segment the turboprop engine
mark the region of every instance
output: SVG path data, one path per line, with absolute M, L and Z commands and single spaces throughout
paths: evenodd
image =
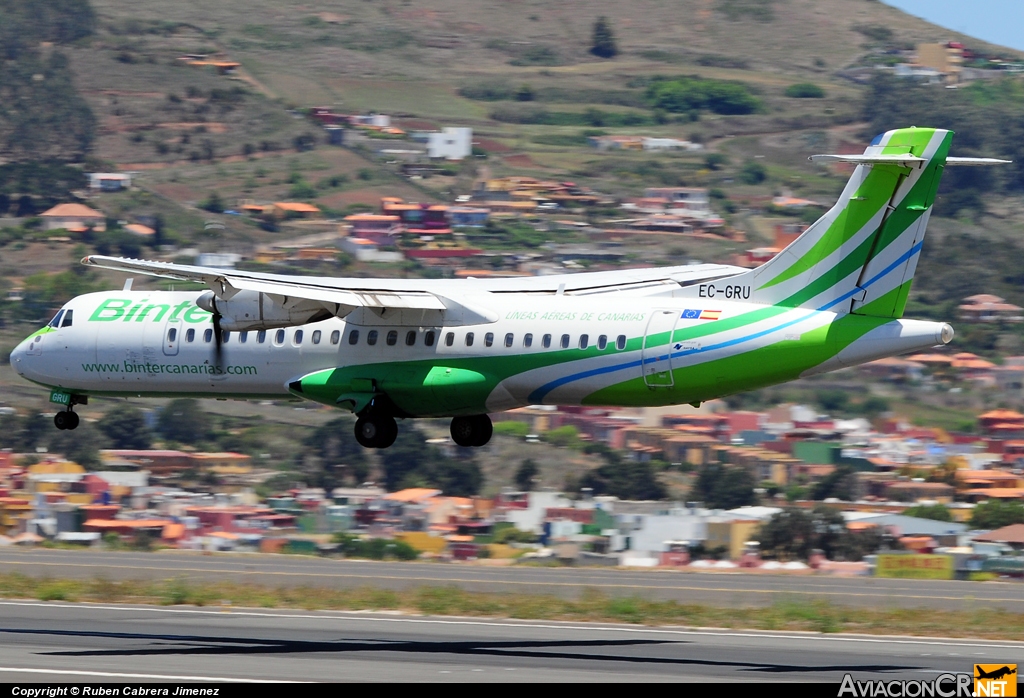
M 228 299 L 217 298 L 213 292 L 208 291 L 200 295 L 196 300 L 197 306 L 220 317 L 220 326 L 224 331 L 237 331 L 266 330 L 300 325 L 329 318 L 333 315 L 318 302 L 300 299 L 294 304 L 283 305 L 274 301 L 267 293 L 243 290 L 237 292 Z

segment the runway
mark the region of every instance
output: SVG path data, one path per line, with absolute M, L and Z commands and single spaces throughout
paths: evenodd
M 160 607 L 0 601 L 0 682 L 115 682 L 127 684 L 150 681 L 465 681 L 482 682 L 565 681 L 584 682 L 737 681 L 741 682 L 824 681 L 839 683 L 848 671 L 856 679 L 931 679 L 942 673 L 968 673 L 975 662 L 1024 663 L 1024 643 L 769 632 L 651 628 L 620 625 L 471 619 L 359 613 Z
M 396 590 L 427 586 L 454 585 L 469 591 L 549 594 L 575 599 L 587 588 L 613 596 L 636 596 L 652 599 L 718 605 L 770 605 L 779 601 L 818 599 L 854 607 L 970 609 L 993 608 L 1024 613 L 1024 587 L 1018 582 L 977 582 L 737 573 L 706 573 L 654 570 L 626 570 L 599 568 L 490 567 L 456 563 L 409 563 L 327 559 L 293 555 L 225 554 L 206 555 L 176 551 L 150 553 L 0 548 L 0 572 L 57 578 L 155 579 L 182 578 L 200 581 L 234 581 L 275 587 L 318 586 L 342 589 L 368 586 Z

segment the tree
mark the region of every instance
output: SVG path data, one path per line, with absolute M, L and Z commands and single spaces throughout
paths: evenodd
M 599 57 L 608 59 L 612 58 L 618 54 L 618 49 L 614 35 L 607 17 L 601 16 L 595 22 L 593 28 L 593 37 L 591 53 Z
M 448 458 L 436 447 L 427 443 L 422 433 L 413 428 L 399 430 L 395 443 L 379 455 L 384 475 L 385 487 L 390 491 L 411 487 L 430 487 L 440 489 L 448 496 L 470 496 L 478 493 L 483 483 L 483 474 L 475 460 L 470 449 L 460 449 L 453 458 Z
M 854 500 L 854 492 L 856 484 L 855 470 L 850 465 L 840 465 L 811 488 L 811 499 L 818 500 L 824 500 L 830 498 L 834 498 L 846 501 Z
M 209 420 L 207 415 L 201 410 L 197 401 L 190 398 L 180 398 L 172 401 L 161 410 L 158 418 L 157 427 L 160 434 L 168 440 L 189 444 L 194 444 L 202 441 L 210 436 Z
M 307 455 L 312 456 L 314 476 L 312 480 L 326 489 L 335 487 L 339 478 L 346 478 L 357 486 L 366 480 L 369 471 L 365 451 L 356 441 L 352 430 L 353 420 L 349 417 L 339 417 L 319 427 L 306 440 Z
M 97 469 L 101 464 L 99 451 L 110 446 L 103 432 L 94 424 L 81 419 L 80 426 L 73 431 L 62 431 L 54 430 L 50 424 L 48 449 L 52 452 L 60 453 L 69 460 L 74 462 L 89 470 Z
M 216 191 L 211 191 L 206 200 L 204 200 L 198 207 L 204 210 L 215 213 L 222 213 L 225 208 L 222 198 Z
M 953 521 L 951 513 L 948 508 L 941 504 L 933 505 L 920 505 L 908 508 L 903 513 L 903 515 L 945 522 L 949 522 Z
M 884 541 L 878 529 L 855 533 L 847 530 L 843 517 L 839 512 L 829 507 L 820 505 L 810 512 L 796 508 L 788 508 L 774 515 L 762 525 L 756 537 L 760 544 L 761 554 L 783 559 L 807 559 L 813 550 L 820 549 L 830 559 L 858 560 L 880 548 Z
M 143 412 L 134 406 L 126 404 L 116 406 L 105 414 L 97 423 L 98 428 L 110 440 L 112 448 L 121 449 L 145 450 L 150 448 L 152 443 L 152 433 L 146 424 Z
M 1013 502 L 1003 502 L 993 499 L 978 504 L 975 508 L 970 521 L 970 526 L 975 529 L 992 530 L 1019 523 L 1024 523 L 1024 504 Z
M 579 488 L 589 487 L 595 495 L 609 495 L 624 499 L 647 500 L 658 500 L 667 498 L 667 490 L 657 479 L 656 474 L 650 463 L 630 460 L 624 461 L 618 453 L 610 449 L 605 449 L 602 453 L 605 464 L 584 474 L 577 484 Z
M 518 489 L 522 491 L 529 491 L 533 489 L 533 480 L 536 476 L 539 470 L 535 462 L 531 459 L 524 459 L 521 463 L 514 476 L 514 480 Z
M 713 463 L 705 466 L 700 470 L 693 489 L 693 495 L 703 501 L 706 507 L 713 509 L 728 509 L 755 504 L 757 500 L 754 490 L 755 484 L 754 478 L 746 468 Z

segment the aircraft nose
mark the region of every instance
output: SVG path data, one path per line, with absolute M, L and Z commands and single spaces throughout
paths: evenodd
M 27 345 L 30 340 L 23 340 L 11 353 L 9 359 L 12 368 L 20 375 L 24 375 L 27 369 Z

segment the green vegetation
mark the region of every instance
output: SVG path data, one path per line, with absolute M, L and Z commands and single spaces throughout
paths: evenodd
M 715 9 L 723 14 L 731 21 L 750 20 L 760 22 L 772 22 L 775 17 L 773 4 L 775 0 L 718 0 Z
M 28 577 L 20 574 L 1 574 L 0 594 L 3 598 L 214 607 L 227 603 L 233 608 L 299 608 L 309 610 L 396 610 L 419 614 L 601 622 L 619 622 L 654 625 L 861 633 L 994 638 L 1012 640 L 1024 639 L 1024 615 L 995 609 L 946 610 L 942 609 L 854 608 L 822 599 L 780 596 L 774 604 L 765 607 L 733 606 L 726 607 L 651 600 L 636 597 L 611 597 L 586 588 L 577 599 L 564 599 L 542 594 L 476 593 L 453 587 L 422 587 L 400 591 L 371 587 L 340 589 L 313 587 L 282 587 L 226 582 L 195 583 L 181 579 L 112 581 L 107 579 L 79 580 Z
M 171 401 L 160 411 L 157 422 L 157 430 L 165 439 L 184 444 L 197 444 L 211 437 L 211 425 L 206 415 L 200 408 L 197 400 L 190 398 L 180 398 Z
M 819 86 L 812 83 L 797 83 L 786 88 L 785 95 L 792 98 L 825 98 L 825 91 Z
M 109 440 L 113 449 L 133 449 L 142 450 L 152 448 L 153 435 L 146 424 L 143 412 L 136 407 L 126 404 L 119 404 L 111 409 L 97 422 L 97 426 Z
M 822 550 L 829 559 L 850 560 L 861 560 L 864 555 L 874 553 L 882 544 L 882 535 L 872 528 L 862 532 L 848 532 L 841 514 L 836 510 L 820 504 L 811 512 L 796 508 L 788 508 L 772 516 L 758 531 L 757 537 L 762 555 L 785 560 L 796 559 L 807 559 L 814 549 Z
M 336 533 L 333 538 L 333 542 L 339 546 L 339 552 L 343 553 L 346 557 L 379 560 L 391 559 L 407 561 L 416 559 L 419 554 L 414 548 L 404 541 L 381 538 L 372 538 L 366 539 L 346 533 Z
M 909 516 L 945 522 L 952 522 L 953 520 L 950 510 L 942 504 L 937 504 L 933 505 L 919 505 L 908 508 L 902 514 Z
M 531 491 L 534 487 L 534 479 L 539 472 L 539 468 L 533 460 L 529 459 L 524 459 L 521 463 L 514 476 L 514 481 L 518 489 L 522 491 Z
M 470 449 L 458 449 L 454 458 L 447 457 L 435 446 L 427 443 L 422 433 L 409 425 L 402 425 L 395 443 L 387 449 L 380 452 L 380 461 L 384 476 L 384 485 L 390 491 L 411 487 L 428 487 L 440 489 L 445 495 L 467 497 L 478 493 L 483 483 L 483 475 Z
M 653 463 L 636 461 L 630 458 L 624 458 L 617 452 L 607 448 L 596 448 L 597 443 L 590 447 L 593 452 L 601 454 L 604 464 L 585 473 L 579 481 L 580 488 L 591 488 L 593 495 L 609 495 L 628 500 L 659 500 L 668 498 L 668 493 L 664 486 L 657 480 Z
M 508 421 L 501 421 L 493 423 L 493 430 L 495 434 L 513 436 L 521 438 L 527 436 L 530 432 L 530 426 L 524 422 Z
M 754 491 L 757 482 L 746 468 L 713 463 L 706 465 L 700 469 L 692 491 L 693 497 L 702 501 L 708 509 L 727 509 L 756 504 L 757 497 Z
M 566 126 L 623 127 L 649 125 L 656 123 L 655 116 L 637 112 L 610 112 L 591 107 L 581 112 L 565 112 L 553 111 L 540 107 L 510 107 L 497 108 L 490 114 L 490 118 L 506 123 Z
M 618 54 L 618 50 L 616 40 L 609 21 L 607 17 L 601 16 L 594 23 L 592 35 L 592 45 L 590 51 L 593 55 L 607 59 L 612 58 Z
M 673 78 L 658 77 L 653 80 L 647 90 L 648 101 L 652 107 L 673 113 L 697 113 L 702 110 L 724 115 L 752 114 L 762 109 L 761 103 L 744 84 L 690 76 Z
M 39 48 L 41 41 L 64 45 L 92 34 L 96 22 L 95 15 L 87 0 L 0 0 L 0 51 L 5 62 L 0 78 L 0 158 L 19 161 L 79 161 L 91 150 L 95 134 L 96 120 L 90 108 L 74 87 L 73 75 L 67 56 L 58 50 L 45 55 Z
M 978 504 L 973 511 L 970 521 L 970 528 L 991 530 L 1014 524 L 1024 523 L 1024 504 L 1016 502 L 1004 502 L 992 499 Z

